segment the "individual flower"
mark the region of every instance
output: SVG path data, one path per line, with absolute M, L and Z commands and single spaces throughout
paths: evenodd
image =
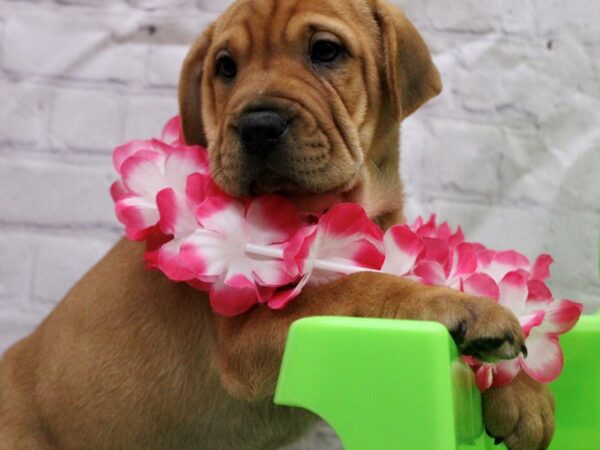
M 211 304 L 217 313 L 228 316 L 241 314 L 260 301 L 268 301 L 270 294 L 278 287 L 291 283 L 295 279 L 286 271 L 282 259 L 267 256 L 269 251 L 273 251 L 277 255 L 283 255 L 282 243 L 290 239 L 301 225 L 300 217 L 292 203 L 282 197 L 264 196 L 252 200 L 246 205 L 237 200 L 221 196 L 207 198 L 196 210 L 197 229 L 181 245 L 180 258 L 187 269 L 201 281 L 213 283 L 210 293 Z
M 550 292 L 538 291 L 545 294 L 542 299 L 532 296 L 528 289 L 529 273 L 522 269 L 507 273 L 495 290 L 493 277 L 479 274 L 478 279 L 465 282 L 463 287 L 465 292 L 476 295 L 485 294 L 513 312 L 520 322 L 526 337 L 525 345 L 528 350 L 528 355 L 521 354 L 516 358 L 508 361 L 484 362 L 469 358 L 468 362 L 474 367 L 476 382 L 481 391 L 510 383 L 522 369 L 531 377 L 542 383 L 551 382 L 560 375 L 563 365 L 563 357 L 558 337 L 572 329 L 582 313 L 582 305 L 568 300 L 552 300 Z
M 173 118 L 165 127 L 163 135 L 170 143 L 155 139 L 147 141 L 136 140 L 115 149 L 112 162 L 122 179 L 113 184 L 111 191 L 114 200 L 117 217 L 125 226 L 127 236 L 134 240 L 143 240 L 149 235 L 151 227 L 155 226 L 160 218 L 156 201 L 158 193 L 165 189 L 172 189 L 177 193 L 183 195 L 186 187 L 187 177 L 195 173 L 208 173 L 207 151 L 201 147 L 180 145 L 180 140 L 173 136 L 177 121 Z
M 347 274 L 366 270 L 380 270 L 384 260 L 381 243 L 383 232 L 368 217 L 363 208 L 356 204 L 345 203 L 334 206 L 321 217 L 316 225 L 301 228 L 285 247 L 284 258 L 285 266 L 289 274 L 302 276 L 299 283 L 291 288 L 278 291 L 269 302 L 270 308 L 281 309 L 292 299 L 297 296 L 306 284 L 321 285 Z
M 161 230 L 165 235 L 173 237 L 170 241 L 164 243 L 158 251 L 157 267 L 169 278 L 174 281 L 192 281 L 197 277 L 186 268 L 180 257 L 180 249 L 184 240 L 198 230 L 199 225 L 196 219 L 195 211 L 203 202 L 212 197 L 228 197 L 213 181 L 209 175 L 198 173 L 188 176 L 184 195 L 171 188 L 164 189 L 157 194 L 156 202 L 159 213 Z

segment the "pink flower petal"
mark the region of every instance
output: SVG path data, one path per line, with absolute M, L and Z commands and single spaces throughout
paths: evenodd
M 301 219 L 293 203 L 287 199 L 279 196 L 266 195 L 252 200 L 249 205 L 246 215 L 247 221 L 249 239 L 254 243 L 259 244 L 271 244 L 283 242 L 291 238 L 301 225 Z
M 157 145 L 156 141 L 152 140 L 135 140 L 116 148 L 113 153 L 113 165 L 118 173 L 122 173 L 122 166 L 125 161 L 133 157 L 138 157 L 142 159 L 146 159 L 157 164 L 163 164 L 167 155 L 166 148 L 162 145 Z
M 444 222 L 438 227 L 437 232 L 437 237 L 447 242 L 448 242 L 450 238 L 452 235 L 452 231 L 448 223 Z
M 213 309 L 217 314 L 228 317 L 236 316 L 246 312 L 258 303 L 258 296 L 255 287 L 250 283 L 241 279 L 231 280 L 235 286 L 227 285 L 222 279 L 218 279 L 212 286 L 210 293 L 210 302 Z
M 196 211 L 196 218 L 201 225 L 206 228 L 230 237 L 243 237 L 244 231 L 245 214 L 244 207 L 241 202 L 224 197 L 210 197 L 199 206 Z
M 180 259 L 183 266 L 198 277 L 217 277 L 225 274 L 230 266 L 231 260 L 243 253 L 243 249 L 238 249 L 232 248 L 228 244 L 226 236 L 214 231 L 206 230 L 198 230 L 183 241 L 180 251 Z
M 484 364 L 479 367 L 475 373 L 475 381 L 477 386 L 481 392 L 485 392 L 487 390 L 492 386 L 494 378 L 493 365 L 489 364 Z
M 122 180 L 118 180 L 111 185 L 110 189 L 110 193 L 112 198 L 114 202 L 118 202 L 120 199 L 131 193 L 126 188 Z
M 441 239 L 428 237 L 422 237 L 422 242 L 424 246 L 424 250 L 420 256 L 418 260 L 434 261 L 438 263 L 443 266 L 447 263 L 449 254 L 449 249 L 447 243 Z
M 531 269 L 531 280 L 537 280 L 544 281 L 550 277 L 550 267 L 554 261 L 550 255 L 546 254 L 541 254 L 537 259 Z
M 292 282 L 295 277 L 289 275 L 282 260 L 264 260 L 253 260 L 252 264 L 253 274 L 258 283 L 263 286 L 272 287 L 277 287 L 284 286 Z
M 199 173 L 194 173 L 188 177 L 185 191 L 187 197 L 191 204 L 197 207 L 210 197 L 221 197 L 230 198 L 215 184 L 210 175 Z
M 521 363 L 522 359 L 520 356 L 512 360 L 504 360 L 499 362 L 494 365 L 494 378 L 493 387 L 499 387 L 503 386 L 512 382 L 519 373 L 521 369 Z
M 175 116 L 168 121 L 163 128 L 161 136 L 161 140 L 171 145 L 180 145 L 183 141 L 181 134 L 181 125 L 180 116 Z
M 463 285 L 463 291 L 466 293 L 471 295 L 489 298 L 497 301 L 500 295 L 500 291 L 498 286 L 494 280 L 488 275 L 479 273 L 471 275 L 464 280 Z
M 151 146 L 149 144 L 147 141 L 138 140 L 134 140 L 115 148 L 113 152 L 113 165 L 115 169 L 118 173 L 121 173 L 121 167 L 124 162 L 128 159 L 133 156 L 138 152 Z
M 350 258 L 352 260 L 352 264 L 359 267 L 376 270 L 380 270 L 384 261 L 384 256 L 381 251 L 380 248 L 374 245 L 373 241 L 364 239 L 366 240 L 360 240 L 356 245 L 355 250 Z
M 138 196 L 132 195 L 127 195 L 119 200 L 115 205 L 115 209 L 118 220 L 133 232 L 138 231 L 142 231 L 157 224 L 159 219 L 158 211 L 155 204 L 149 202 Z
M 453 254 L 452 263 L 452 269 L 450 273 L 450 277 L 458 277 L 475 273 L 478 265 L 477 254 L 473 245 L 466 243 L 461 243 L 456 248 Z
M 424 237 L 437 238 L 437 234 L 436 215 L 432 215 L 426 224 L 422 218 L 418 218 L 414 224 L 412 228 L 419 237 L 424 238 Z
M 415 266 L 412 273 L 416 276 L 420 278 L 422 282 L 428 285 L 435 285 L 442 286 L 446 284 L 446 276 L 443 268 L 438 262 L 432 261 L 422 261 Z
M 490 266 L 494 257 L 496 253 L 495 251 L 483 247 L 478 249 L 477 255 L 478 261 L 478 269 L 483 270 Z
M 540 332 L 532 332 L 526 342 L 529 352 L 529 356 L 522 361 L 523 368 L 527 374 L 536 380 L 542 383 L 548 383 L 555 380 L 560 374 L 564 364 L 562 351 L 559 344 L 557 337 L 544 334 Z
M 144 257 L 147 269 L 159 269 L 159 252 L 162 245 L 166 244 L 172 240 L 172 237 L 163 234 L 158 225 L 157 225 L 139 233 L 139 239 L 128 236 L 131 240 L 146 240 L 146 250 Z
M 523 255 L 515 251 L 510 251 L 496 252 L 489 266 L 484 271 L 491 276 L 497 281 L 501 281 L 508 272 L 529 268 L 529 260 Z
M 568 332 L 576 325 L 583 311 L 583 306 L 582 304 L 567 300 L 556 300 L 549 304 L 545 312 L 546 319 L 540 327 L 539 330 L 550 335 L 560 335 Z
M 180 257 L 180 251 L 181 241 L 177 240 L 173 240 L 161 246 L 158 255 L 158 265 L 161 271 L 170 279 L 177 282 L 194 280 L 195 275 L 188 270 L 181 264 Z
M 278 290 L 274 292 L 271 298 L 268 302 L 268 307 L 274 310 L 280 310 L 284 308 L 287 304 L 299 295 L 308 282 L 311 274 L 305 274 L 298 283 L 297 285 L 290 288 L 286 288 Z
M 295 276 L 301 273 L 305 273 L 307 262 L 309 262 L 311 249 L 313 246 L 318 234 L 318 226 L 307 226 L 298 230 L 288 243 L 284 249 L 284 263 L 287 271 L 291 276 Z
M 418 256 L 424 248 L 422 243 L 416 234 L 406 225 L 401 225 L 390 228 L 384 235 L 384 245 L 386 257 L 385 261 L 381 270 L 386 273 L 393 274 L 399 276 L 405 275 L 413 267 Z
M 207 154 L 198 147 L 179 147 L 169 155 L 165 163 L 165 175 L 168 186 L 173 187 L 178 192 L 185 192 L 187 180 L 189 176 L 195 173 L 208 173 Z
M 524 316 L 520 316 L 519 319 L 521 326 L 526 337 L 530 335 L 532 329 L 540 326 L 544 322 L 546 315 L 544 311 L 538 311 Z
M 514 271 L 506 274 L 499 285 L 500 291 L 499 303 L 503 306 L 509 309 L 517 316 L 521 315 L 522 311 L 524 310 L 526 301 L 528 296 L 527 285 L 527 280 L 523 273 L 518 271 Z
M 448 243 L 449 247 L 451 250 L 455 249 L 458 245 L 464 242 L 464 235 L 461 227 L 459 226 L 454 234 L 449 238 Z
M 145 159 L 133 157 L 126 160 L 122 166 L 122 174 L 124 184 L 129 191 L 136 194 L 142 195 L 149 200 L 154 198 L 159 191 L 167 187 L 164 180 L 161 169 L 155 164 Z
M 539 280 L 529 280 L 527 284 L 528 288 L 528 302 L 539 300 L 543 301 L 547 301 L 552 299 L 552 293 L 545 283 Z
M 190 207 L 185 196 L 178 194 L 172 189 L 168 188 L 159 192 L 157 196 L 156 201 L 160 217 L 160 224 L 162 231 L 166 234 L 174 235 L 176 239 L 186 237 L 193 233 L 198 227 L 194 214 Z
M 338 237 L 347 237 L 353 235 L 360 234 L 381 241 L 383 237 L 383 233 L 368 217 L 365 211 L 360 205 L 351 203 L 342 203 L 334 206 L 320 218 L 319 225 L 322 230 L 326 234 Z

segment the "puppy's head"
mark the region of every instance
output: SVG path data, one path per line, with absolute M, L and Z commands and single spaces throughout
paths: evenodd
M 373 165 L 381 177 L 386 171 L 379 166 L 389 159 L 397 164 L 397 158 L 386 153 L 397 153 L 397 130 L 399 122 L 441 90 L 439 76 L 424 41 L 403 14 L 383 0 L 238 0 L 195 42 L 183 66 L 179 96 L 184 135 L 187 143 L 208 146 L 214 179 L 226 191 L 235 196 L 244 196 L 269 192 L 297 196 L 340 195 L 370 183 L 369 165 Z

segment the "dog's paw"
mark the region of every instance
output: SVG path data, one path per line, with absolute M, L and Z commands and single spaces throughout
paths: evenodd
M 481 361 L 492 362 L 502 359 L 512 359 L 523 353 L 526 357 L 527 353 L 523 331 L 518 320 L 511 311 L 488 299 L 468 295 L 457 292 L 439 299 L 429 310 L 429 319 L 438 321 L 447 326 L 462 354 L 474 357 Z
M 483 394 L 483 413 L 486 430 L 490 436 L 494 437 L 497 443 L 504 442 L 509 450 L 543 450 L 548 448 L 554 432 L 554 401 L 547 387 L 529 378 L 525 373 L 521 373 L 511 384 L 502 387 L 490 389 Z
M 513 359 L 522 353 L 527 357 L 527 348 L 525 344 L 525 337 L 518 319 L 507 309 L 487 299 L 478 299 L 474 302 L 465 304 L 467 312 L 465 317 L 459 320 L 458 324 L 449 331 L 463 355 L 472 356 L 481 361 L 493 362 L 502 359 Z

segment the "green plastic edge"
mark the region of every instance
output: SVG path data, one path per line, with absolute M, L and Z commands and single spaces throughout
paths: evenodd
M 278 404 L 305 408 L 322 417 L 336 430 L 346 450 L 408 449 L 412 450 L 479 449 L 497 448 L 483 431 L 480 394 L 474 385 L 470 369 L 459 360 L 457 350 L 445 328 L 438 323 L 337 317 L 314 317 L 297 321 L 290 329 L 275 400 Z M 557 433 L 551 449 L 565 450 L 575 448 L 579 450 L 596 449 L 600 440 L 600 361 L 593 357 L 600 341 L 600 316 L 583 317 L 574 330 L 560 339 L 566 355 L 564 374 L 552 385 L 557 405 Z

